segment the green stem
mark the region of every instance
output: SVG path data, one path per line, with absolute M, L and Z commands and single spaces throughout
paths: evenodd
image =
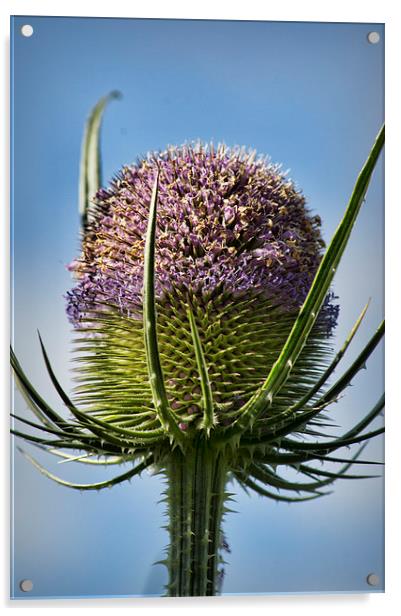
M 218 579 L 219 551 L 221 543 L 221 525 L 224 509 L 224 502 L 226 497 L 225 486 L 227 479 L 227 467 L 221 453 L 213 448 L 201 434 L 195 441 L 193 446 L 184 453 L 177 448 L 170 453 L 165 470 L 168 481 L 168 506 L 170 542 L 167 564 L 169 572 L 168 596 L 200 596 L 215 595 L 217 591 Z

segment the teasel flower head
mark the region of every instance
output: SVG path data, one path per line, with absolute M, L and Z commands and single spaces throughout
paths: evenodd
M 214 425 L 228 425 L 262 382 L 273 363 L 307 294 L 320 261 L 324 244 L 320 231 L 320 218 L 308 212 L 304 197 L 278 167 L 244 149 L 198 143 L 169 148 L 123 168 L 107 188 L 98 190 L 91 220 L 85 229 L 82 254 L 70 267 L 77 280 L 76 286 L 67 294 L 67 312 L 78 333 L 83 329 L 89 334 L 87 341 L 89 349 L 76 400 L 91 411 L 102 411 L 107 400 L 111 414 L 121 411 L 121 402 L 135 418 L 135 411 L 152 413 L 152 396 L 147 377 L 143 329 L 144 251 L 153 186 L 158 174 L 157 220 L 154 263 L 159 345 L 168 398 L 181 430 L 190 432 L 203 424 L 202 393 L 188 310 L 192 312 L 200 338 L 213 397 Z M 328 297 L 318 320 L 308 352 L 308 368 L 313 354 L 319 365 L 324 363 L 323 352 L 337 319 L 338 308 Z M 308 385 L 308 374 L 300 372 L 291 384 L 299 396 Z M 104 348 L 101 362 L 95 348 Z
M 303 304 L 321 257 L 323 243 L 320 232 L 320 217 L 308 214 L 303 196 L 276 166 L 244 150 L 198 144 L 172 148 L 150 156 L 134 165 L 124 167 L 107 189 L 102 189 L 97 193 L 95 218 L 86 230 L 81 257 L 69 266 L 80 282 L 68 295 L 67 311 L 73 323 L 77 326 L 96 305 L 107 305 L 114 308 L 123 316 L 134 316 L 141 312 L 143 283 L 144 247 L 152 189 L 156 172 L 159 168 L 158 212 L 156 250 L 156 292 L 158 300 L 167 303 L 172 295 L 206 307 L 211 302 L 222 305 L 242 299 L 258 298 L 278 307 L 283 312 L 294 312 Z M 327 326 L 330 332 L 336 321 L 335 311 L 329 311 Z

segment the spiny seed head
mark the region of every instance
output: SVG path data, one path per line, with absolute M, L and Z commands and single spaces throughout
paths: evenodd
M 82 384 L 78 389 L 80 402 L 95 410 L 125 411 L 130 418 L 139 412 L 154 413 L 146 366 L 142 319 L 144 248 L 152 190 L 157 169 L 159 176 L 155 269 L 155 285 L 158 319 L 158 339 L 168 398 L 182 429 L 189 430 L 201 422 L 202 404 L 200 384 L 187 310 L 191 306 L 199 332 L 209 373 L 218 423 L 226 426 L 264 379 L 282 347 L 296 315 L 306 296 L 322 255 L 321 220 L 306 209 L 304 197 L 276 166 L 244 150 L 210 145 L 197 144 L 169 148 L 123 168 L 107 189 L 100 189 L 96 196 L 94 216 L 84 234 L 82 255 L 69 266 L 76 279 L 76 285 L 67 295 L 67 313 L 79 332 L 87 332 L 88 354 L 78 377 Z M 338 309 L 328 298 L 303 353 L 316 355 L 318 365 L 322 363 L 324 341 L 336 323 Z M 308 386 L 307 371 L 295 367 L 289 382 L 300 394 Z

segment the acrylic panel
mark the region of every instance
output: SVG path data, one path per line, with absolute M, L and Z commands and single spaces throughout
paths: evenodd
M 383 250 L 384 24 L 82 18 L 15 16 L 11 20 L 12 200 L 12 358 L 15 380 L 12 410 L 12 598 L 32 598 L 384 592 Z

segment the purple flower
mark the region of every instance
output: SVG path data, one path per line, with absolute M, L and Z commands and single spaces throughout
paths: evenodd
M 277 167 L 241 149 L 229 149 L 223 146 L 197 144 L 178 147 L 154 154 L 136 164 L 124 167 L 107 189 L 101 189 L 96 196 L 96 216 L 85 234 L 82 256 L 69 266 L 78 282 L 67 295 L 67 311 L 71 321 L 76 325 L 94 308 L 107 305 L 118 310 L 121 315 L 130 316 L 140 315 L 142 300 L 144 242 L 152 187 L 157 166 L 160 170 L 156 256 L 156 294 L 159 302 L 173 295 L 181 298 L 196 296 L 199 303 L 218 298 L 229 300 L 256 296 L 266 299 L 286 312 L 297 310 L 304 300 L 320 261 L 323 244 L 320 232 L 320 218 L 309 213 L 303 196 Z M 329 329 L 335 324 L 338 309 L 327 301 L 323 313 L 327 315 Z

